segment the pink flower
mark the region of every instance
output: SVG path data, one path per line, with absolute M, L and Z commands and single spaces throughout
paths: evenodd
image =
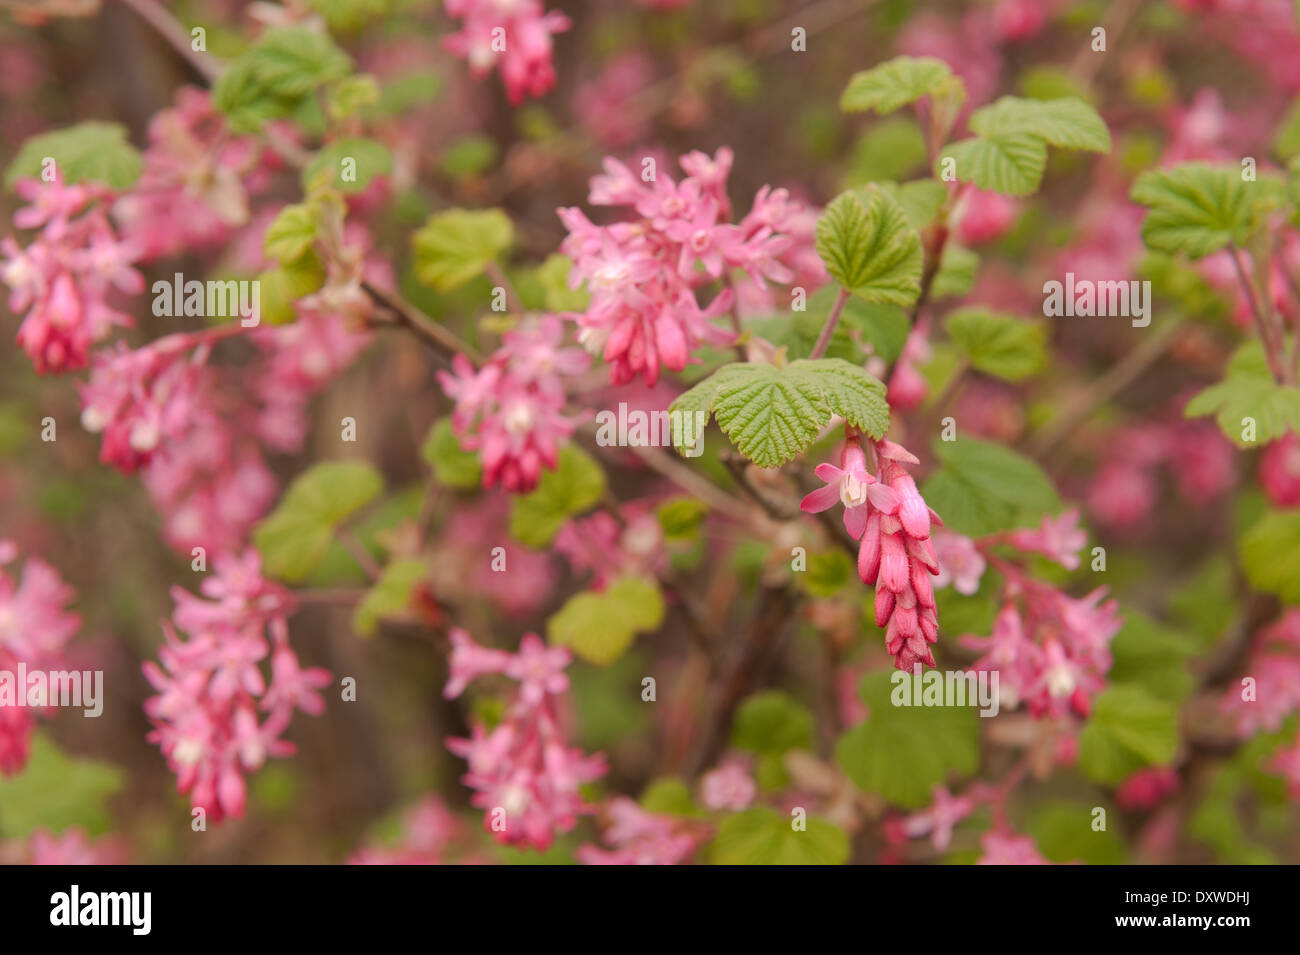
M 90 839 L 84 829 L 78 826 L 73 826 L 56 835 L 45 829 L 38 829 L 31 834 L 27 848 L 30 865 L 121 865 L 125 855 L 124 848 L 118 840 L 112 837 L 95 840 Z
M 700 781 L 700 800 L 707 808 L 715 810 L 742 811 L 752 805 L 757 793 L 757 788 L 753 778 L 748 769 L 738 760 L 734 759 L 726 762 L 705 774 Z
M 918 368 L 930 359 L 931 351 L 926 333 L 915 328 L 909 335 L 895 365 L 888 384 L 887 398 L 891 407 L 903 412 L 914 410 L 924 401 L 929 391 L 929 384 Z
M 1261 454 L 1258 471 L 1259 481 L 1265 493 L 1274 506 L 1284 508 L 1300 506 L 1300 436 L 1293 432 L 1289 432 L 1281 438 L 1270 443 Z
M 933 543 L 940 570 L 933 583 L 934 589 L 940 589 L 951 584 L 958 593 L 969 596 L 977 592 L 987 564 L 970 537 L 948 531 L 940 531 L 933 536 Z
M 552 61 L 552 35 L 566 31 L 572 22 L 560 12 L 544 12 L 540 0 L 446 0 L 445 6 L 448 14 L 465 20 L 460 31 L 445 38 L 443 42 L 447 50 L 467 61 L 473 74 L 480 77 L 498 65 L 510 104 L 517 106 L 526 97 L 539 98 L 555 84 L 556 79 Z
M 866 457 L 859 440 L 855 438 L 847 440 L 841 453 L 841 467 L 826 462 L 818 465 L 815 474 L 826 483 L 824 487 L 805 495 L 800 508 L 807 513 L 818 513 L 826 510 L 838 502 L 844 505 L 843 522 L 853 540 L 860 540 L 866 529 L 869 515 L 873 508 L 887 514 L 898 513 L 899 498 L 891 488 L 881 483 L 867 470 Z
M 963 245 L 977 245 L 999 239 L 1015 222 L 1019 209 L 1018 203 L 1013 199 L 994 192 L 971 187 L 960 202 L 961 207 L 958 220 L 957 235 Z
M 953 797 L 944 786 L 935 786 L 932 792 L 932 804 L 926 809 L 910 815 L 903 821 L 903 831 L 910 839 L 930 833 L 935 850 L 941 852 L 948 850 L 955 825 L 968 816 L 975 809 L 975 800 L 969 795 Z
M 985 834 L 980 841 L 984 852 L 975 864 L 980 865 L 1047 865 L 1052 864 L 1040 854 L 1032 838 L 1027 836 L 1018 836 L 1013 833 L 992 831 Z
M 1008 542 L 1021 551 L 1041 554 L 1060 564 L 1068 570 L 1076 570 L 1080 565 L 1079 552 L 1087 543 L 1087 534 L 1078 526 L 1079 508 L 1071 508 L 1056 518 L 1045 514 L 1039 527 L 1033 530 L 1023 529 L 1011 532 L 1007 538 Z
M 1167 767 L 1145 767 L 1129 775 L 1116 791 L 1116 800 L 1121 808 L 1127 810 L 1152 810 L 1179 788 L 1180 778 L 1174 769 Z
M 590 865 L 673 865 L 685 863 L 708 835 L 698 826 L 672 816 L 650 813 L 628 797 L 620 796 L 610 800 L 605 809 L 610 824 L 605 832 L 605 841 L 615 848 L 607 851 L 589 843 L 580 847 L 574 853 L 579 862 Z

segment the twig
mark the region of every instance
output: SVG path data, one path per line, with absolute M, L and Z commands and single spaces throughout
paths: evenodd
M 1240 283 L 1247 296 L 1249 307 L 1260 335 L 1270 371 L 1276 382 L 1280 384 L 1284 380 L 1272 334 L 1272 330 L 1260 306 L 1254 285 L 1249 278 L 1240 260 L 1240 249 L 1233 243 L 1229 243 L 1228 248 L 1232 262 Z
M 810 355 L 810 359 L 819 359 L 825 354 L 849 297 L 851 293 L 846 289 L 841 287 Z
M 189 31 L 167 10 L 153 0 L 121 0 L 147 23 L 209 84 L 215 83 L 224 70 L 223 64 L 212 55 L 194 49 Z
M 372 580 L 378 580 L 383 571 L 363 543 L 349 530 L 344 530 L 338 534 L 338 540 L 358 564 Z
M 361 288 L 374 300 L 394 314 L 398 324 L 406 328 L 421 338 L 436 351 L 449 358 L 462 353 L 477 365 L 482 361 L 481 355 L 447 328 L 436 322 L 396 293 L 380 289 L 369 282 L 361 282 Z
M 495 261 L 490 261 L 487 265 L 485 271 L 490 280 L 505 291 L 507 303 L 511 311 L 522 313 L 526 311 L 522 298 L 518 294 L 502 267 Z

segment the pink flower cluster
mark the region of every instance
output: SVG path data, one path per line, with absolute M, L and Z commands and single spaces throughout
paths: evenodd
M 60 177 L 48 182 L 29 178 L 16 184 L 17 193 L 31 204 L 15 212 L 13 222 L 17 228 L 42 230 L 26 248 L 20 248 L 11 236 L 0 240 L 0 279 L 11 289 L 7 307 L 15 314 L 25 313 L 16 338 L 39 373 L 70 371 L 86 367 L 90 347 L 107 336 L 115 326 L 132 326 L 132 318 L 108 303 L 113 290 L 136 295 L 144 290 L 144 278 L 130 265 L 141 256 L 137 244 L 117 237 L 106 211 L 112 192 L 97 184 L 65 185 Z
M 590 865 L 675 865 L 685 863 L 708 835 L 707 829 L 673 816 L 648 812 L 628 797 L 620 796 L 608 801 L 604 811 L 609 823 L 603 837 L 612 848 L 607 850 L 591 844 L 582 845 L 574 852 L 578 862 Z
M 45 829 L 37 829 L 25 840 L 0 844 L 0 864 L 14 864 L 75 866 L 98 865 L 122 865 L 126 860 L 125 845 L 116 836 L 93 839 L 80 826 L 73 826 L 56 835 Z
M 1289 717 L 1300 711 L 1300 608 L 1288 608 L 1279 619 L 1259 633 L 1240 682 L 1232 686 L 1221 699 L 1221 708 L 1233 721 L 1239 738 L 1246 739 L 1260 732 L 1277 733 Z M 1300 800 L 1300 732 L 1296 738 L 1275 753 L 1270 766 L 1286 778 L 1292 799 Z
M 517 107 L 526 97 L 539 98 L 555 85 L 556 78 L 552 60 L 553 35 L 566 31 L 571 25 L 569 18 L 559 11 L 545 12 L 541 0 L 446 0 L 445 7 L 448 14 L 464 21 L 460 30 L 444 39 L 444 48 L 468 63 L 473 74 L 482 77 L 498 65 L 509 102 Z
M 177 780 L 178 792 L 190 794 L 192 807 L 204 809 L 210 822 L 243 815 L 246 803 L 245 773 L 258 770 L 269 756 L 292 755 L 294 746 L 281 738 L 296 709 L 319 716 L 326 704 L 318 691 L 332 682 L 329 672 L 320 668 L 303 669 L 289 642 L 287 619 L 296 609 L 288 589 L 262 577 L 260 556 L 251 549 L 241 556 L 217 557 L 214 572 L 199 587 L 206 600 L 175 587 L 171 593 L 176 604 L 171 621 L 163 624 L 166 642 L 159 652 L 161 666 L 150 661 L 143 665 L 144 674 L 158 694 L 146 700 L 145 711 L 155 726 L 148 739 L 158 744 Z M 261 664 L 269 655 L 271 680 L 268 685 Z M 190 635 L 183 641 L 178 630 Z
M 455 401 L 452 424 L 465 449 L 479 451 L 483 466 L 483 487 L 500 485 L 511 492 L 522 493 L 536 486 L 543 466 L 553 469 L 557 466 L 559 448 L 574 432 L 577 421 L 563 414 L 565 402 L 565 377 L 583 373 L 591 360 L 579 349 L 562 347 L 564 325 L 556 316 L 545 315 L 505 334 L 502 346 L 477 371 L 465 356 L 456 355 L 451 373 L 439 372 L 438 378 L 446 394 Z
M 565 648 L 548 648 L 536 634 L 525 634 L 517 654 L 478 646 L 462 628 L 451 632 L 450 675 L 443 694 L 448 698 L 458 697 L 470 682 L 486 675 L 503 675 L 519 685 L 500 722 L 491 729 L 475 722 L 470 739 L 448 738 L 448 748 L 469 763 L 463 782 L 476 791 L 471 804 L 484 809 L 484 827 L 498 842 L 529 845 L 542 851 L 549 846 L 557 832 L 567 832 L 576 825 L 578 815 L 592 811 L 582 800 L 580 785 L 598 778 L 607 771 L 603 755 L 585 756 L 580 749 L 568 746 L 561 726 L 560 703 L 570 684 L 564 671 L 572 657 Z
M 768 280 L 814 288 L 826 281 L 826 274 L 814 250 L 815 214 L 783 189 L 760 188 L 749 214 L 738 224 L 730 224 L 731 207 L 725 188 L 735 156 L 725 146 L 712 158 L 697 150 L 679 158 L 686 177 L 680 183 L 643 165 L 642 178 L 616 159 L 604 160 L 605 173 L 591 179 L 589 201 L 594 205 L 633 208 L 636 217 L 607 226 L 595 226 L 578 207 L 556 210 L 569 233 L 560 250 L 574 262 L 568 282 L 575 289 L 585 284 L 592 298 L 585 313 L 570 315 L 580 326 L 579 342 L 611 366 L 611 382 L 622 385 L 639 376 L 653 386 L 664 367 L 680 372 L 700 344 L 726 344 L 734 336 L 712 322 L 731 308 L 741 288 L 762 293 Z M 697 300 L 696 289 L 721 281 L 727 284 L 703 309 Z
M 1116 600 L 1104 601 L 1105 589 L 1101 587 L 1080 599 L 1070 597 L 1051 586 L 1031 578 L 1009 563 L 997 562 L 1007 579 L 1005 591 L 1007 599 L 996 617 L 989 637 L 964 634 L 957 642 L 983 654 L 971 668 L 999 673 L 999 704 L 1011 710 L 1024 701 L 1035 716 L 1056 718 L 1071 710 L 1082 717 L 1090 714 L 1093 697 L 1104 688 L 1104 677 L 1114 663 L 1108 645 L 1122 625 Z
M 566 522 L 555 537 L 552 548 L 567 559 L 574 572 L 580 574 L 590 572 L 593 576 L 592 587 L 601 591 L 610 580 L 625 574 L 642 575 L 667 569 L 662 526 L 654 512 L 637 502 L 630 502 L 621 507 L 622 524 L 610 513 L 602 511 Z
M 448 852 L 463 835 L 463 825 L 437 795 L 428 795 L 403 814 L 403 828 L 399 842 L 393 847 L 373 847 L 361 849 L 347 861 L 353 865 L 440 865 L 448 862 Z M 472 860 L 461 857 L 455 861 L 462 863 Z
M 1272 504 L 1280 508 L 1292 508 L 1300 506 L 1300 437 L 1292 431 L 1270 443 L 1261 454 L 1258 469 L 1259 482 Z
M 905 465 L 919 463 L 917 458 L 900 445 L 888 440 L 873 442 L 874 453 L 880 463 L 879 477 L 870 473 L 859 434 L 847 436 L 839 467 L 827 462 L 817 466 L 816 474 L 827 485 L 805 496 L 800 507 L 807 513 L 820 513 L 838 502 L 844 505 L 843 521 L 852 539 L 860 541 L 858 568 L 862 582 L 876 586 L 875 615 L 877 626 L 885 628 L 886 645 L 898 669 L 910 671 L 916 663 L 936 666 L 930 646 L 937 641 L 938 619 L 931 576 L 939 574 L 939 565 L 930 535 L 932 521 L 941 526 L 940 517 L 927 507 Z
M 157 113 L 150 121 L 141 177 L 128 193 L 117 200 L 112 212 L 124 235 L 138 247 L 144 260 L 215 248 L 230 239 L 235 230 L 250 223 L 249 196 L 266 190 L 280 161 L 277 155 L 252 137 L 232 136 L 206 91 L 183 87 L 176 95 L 175 106 Z
M 65 608 L 74 599 L 74 592 L 51 566 L 38 558 L 27 558 L 18 583 L 3 568 L 17 558 L 17 549 L 9 540 L 0 540 L 0 671 L 14 672 L 19 662 L 31 669 L 61 669 L 66 644 L 80 627 L 80 617 Z M 0 774 L 13 775 L 25 765 L 30 753 L 30 740 L 34 727 L 33 710 L 25 705 L 0 705 Z M 27 687 L 15 687 L 22 694 Z M 25 704 L 25 699 L 13 702 Z

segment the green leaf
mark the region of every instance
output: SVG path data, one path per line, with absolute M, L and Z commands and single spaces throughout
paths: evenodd
M 781 755 L 792 749 L 812 749 L 814 720 L 810 710 L 788 693 L 776 689 L 755 694 L 746 698 L 738 709 L 732 725 L 731 744 L 735 748 L 764 755 Z
M 1148 247 L 1171 254 L 1182 252 L 1195 259 L 1211 254 L 1232 242 L 1243 242 L 1247 238 L 1250 222 L 1250 211 L 1245 184 L 1237 167 L 1216 167 L 1201 163 L 1185 163 L 1163 170 L 1151 170 L 1138 177 L 1131 194 L 1133 200 L 1150 208 L 1142 224 L 1142 238 Z
M 1122 628 L 1111 643 L 1114 663 L 1108 675 L 1111 685 L 1136 684 L 1160 699 L 1178 703 L 1185 699 L 1192 689 L 1194 679 L 1187 667 L 1187 661 L 1195 652 L 1195 646 L 1179 633 L 1164 627 L 1140 612 L 1128 611 Z
M 890 183 L 881 183 L 880 187 L 891 194 L 899 203 L 911 228 L 919 230 L 924 228 L 935 220 L 948 199 L 948 190 L 942 183 L 933 179 L 925 178 L 905 183 L 900 186 Z
M 835 746 L 835 760 L 859 789 L 865 792 L 876 793 L 902 808 L 914 809 L 929 805 L 933 786 L 945 783 L 951 774 L 972 774 L 979 765 L 979 718 L 973 708 L 950 706 L 895 706 L 892 701 L 892 671 L 875 671 L 864 676 L 859 693 L 869 710 L 868 720 L 843 734 Z M 912 680 L 909 673 L 900 676 Z
M 316 184 L 318 176 L 330 186 L 346 193 L 353 194 L 363 192 L 377 176 L 390 175 L 392 168 L 392 157 L 387 147 L 376 140 L 363 138 L 351 138 L 334 142 L 323 147 L 304 168 L 301 179 L 305 190 Z
M 639 802 L 647 812 L 690 818 L 698 817 L 704 814 L 695 802 L 686 781 L 676 777 L 665 777 L 651 781 L 643 792 Z
M 940 267 L 935 276 L 931 288 L 931 296 L 935 299 L 964 296 L 969 293 L 974 284 L 980 261 L 979 254 L 950 240 L 945 245 L 942 254 Z
M 1190 418 L 1214 415 L 1223 433 L 1240 448 L 1251 448 L 1281 437 L 1289 431 L 1300 431 L 1300 387 L 1277 385 L 1269 371 L 1262 344 L 1255 339 L 1240 346 L 1229 363 L 1224 381 L 1209 387 L 1194 396 L 1185 406 L 1184 413 Z M 1253 419 L 1255 426 L 1251 435 L 1247 428 L 1246 418 Z
M 977 110 L 971 116 L 969 124 L 971 130 L 985 139 L 995 139 L 1026 134 L 1035 136 L 1058 148 L 1106 153 L 1111 149 L 1111 138 L 1106 125 L 1093 107 L 1080 98 L 1070 97 L 1048 100 L 1026 99 L 1005 95 L 994 103 Z
M 499 148 L 494 140 L 484 135 L 474 134 L 460 139 L 451 145 L 443 155 L 440 164 L 442 171 L 453 178 L 460 179 L 469 178 L 482 174 L 495 165 L 499 158 Z
M 432 216 L 413 238 L 416 276 L 423 282 L 440 291 L 450 291 L 478 276 L 510 246 L 513 240 L 513 228 L 509 217 L 500 209 L 478 210 L 453 209 Z
M 123 787 L 124 773 L 116 767 L 101 761 L 65 755 L 45 732 L 36 732 L 31 739 L 30 757 L 24 769 L 12 777 L 0 776 L 0 839 L 23 839 L 40 827 L 57 834 L 72 826 L 81 826 L 92 835 L 100 835 L 111 828 L 111 819 L 106 801 Z
M 441 484 L 451 487 L 466 489 L 478 487 L 481 483 L 482 469 L 478 453 L 464 450 L 454 432 L 450 418 L 443 418 L 434 423 L 421 447 L 421 455 L 432 467 L 435 479 Z
M 754 808 L 747 811 L 730 815 L 723 819 L 710 846 L 710 862 L 716 865 L 841 865 L 847 863 L 850 853 L 850 842 L 844 831 L 829 822 L 811 817 L 807 818 L 805 832 L 792 829 L 792 819 L 768 808 Z
M 569 289 L 567 282 L 573 264 L 571 260 L 562 254 L 552 253 L 536 271 L 536 275 L 543 289 L 545 310 L 555 312 L 573 311 L 578 312 L 586 311 L 591 296 L 583 289 Z
M 1093 712 L 1080 735 L 1078 764 L 1081 771 L 1093 781 L 1109 785 L 1117 784 L 1135 770 L 1148 765 L 1167 765 L 1172 761 L 1178 744 L 1177 709 L 1176 704 L 1158 698 L 1138 684 L 1112 685 L 1096 699 Z
M 919 238 L 899 203 L 890 193 L 876 186 L 868 186 L 861 192 L 845 192 L 831 202 L 818 221 L 816 247 L 828 270 L 840 285 L 867 301 L 909 306 L 919 296 L 923 259 Z
M 737 450 L 760 467 L 776 468 L 794 459 L 810 445 L 833 415 L 840 415 L 851 424 L 880 439 L 888 428 L 889 414 L 884 385 L 861 368 L 841 359 L 797 360 L 781 369 L 762 363 L 734 363 L 726 365 L 682 395 L 672 404 L 671 411 L 712 413 Z
M 661 593 L 652 581 L 628 575 L 610 583 L 604 591 L 588 591 L 570 598 L 561 609 L 547 621 L 547 635 L 551 644 L 569 647 L 577 657 L 599 666 L 609 666 L 627 650 L 638 632 L 654 632 L 662 623 L 664 608 Z
M 353 626 L 361 636 L 373 636 L 381 620 L 401 619 L 409 616 L 412 595 L 419 583 L 428 577 L 429 568 L 426 561 L 418 559 L 402 559 L 388 564 L 379 578 L 366 594 L 355 610 L 353 618 Z
M 696 536 L 708 511 L 707 504 L 694 497 L 681 496 L 669 499 L 658 506 L 656 510 L 657 517 L 666 538 L 672 540 L 691 539 Z
M 319 13 L 325 20 L 331 29 L 346 32 L 358 30 L 370 22 L 376 21 L 386 15 L 392 5 L 392 0 L 305 0 L 307 6 Z
M 284 324 L 294 321 L 296 317 L 294 302 L 320 289 L 325 281 L 325 269 L 318 256 L 310 251 L 297 261 L 282 264 L 278 267 L 264 271 L 257 276 L 260 290 L 260 318 L 263 323 L 274 325 Z
M 568 519 L 593 507 L 605 493 L 606 483 L 603 471 L 590 455 L 569 444 L 560 453 L 556 471 L 543 471 L 537 488 L 525 495 L 514 497 L 509 531 L 515 539 L 532 548 L 539 549 L 548 546 L 554 536 Z
M 969 536 L 977 537 L 1017 527 L 1037 525 L 1045 513 L 1055 513 L 1062 506 L 1050 479 L 1035 462 L 1015 451 L 997 444 L 968 438 L 951 442 L 935 441 L 934 450 L 942 466 L 923 485 L 922 492 L 929 505 L 941 515 L 949 528 Z
M 979 308 L 969 308 L 953 312 L 946 320 L 945 327 L 955 346 L 976 370 L 1010 381 L 1019 381 L 1041 372 L 1046 364 L 1046 335 L 1043 326 Z
M 954 79 L 952 72 L 946 63 L 936 58 L 900 56 L 853 75 L 841 97 L 840 108 L 846 112 L 874 111 L 881 114 L 887 114 L 926 96 L 942 92 L 950 87 Z
M 305 204 L 294 204 L 285 207 L 269 225 L 263 239 L 263 250 L 267 258 L 287 263 L 299 262 L 312 248 L 316 237 L 316 224 L 310 208 Z
M 1277 595 L 1287 604 L 1300 604 L 1300 510 L 1279 511 L 1269 510 L 1241 536 L 1238 542 L 1238 553 L 1242 568 L 1249 583 L 1256 589 Z
M 986 137 L 980 136 L 964 139 L 944 147 L 940 159 L 941 168 L 944 159 L 951 158 L 955 165 L 955 174 L 960 181 L 973 181 L 979 188 L 1012 196 L 1029 195 L 1038 189 L 1046 164 L 1047 148 L 1044 140 L 1030 133 L 1013 133 Z
M 328 550 L 336 528 L 379 495 L 384 487 L 382 477 L 370 464 L 358 461 L 333 461 L 318 464 L 297 478 L 289 487 L 274 511 L 259 523 L 254 532 L 254 543 L 262 556 L 266 574 L 292 583 L 301 581 L 309 575 Z
M 852 558 L 841 549 L 827 551 L 809 554 L 807 571 L 800 574 L 797 579 L 801 587 L 813 597 L 828 598 L 835 595 L 855 578 L 856 565 Z
M 119 124 L 95 121 L 88 122 L 27 138 L 7 168 L 5 175 L 5 187 L 11 189 L 20 178 L 41 178 L 46 157 L 54 160 L 57 171 L 66 183 L 98 182 L 120 191 L 132 187 L 139 177 L 142 165 L 140 154 L 128 141 L 125 128 Z
M 1126 848 L 1113 826 L 1096 832 L 1093 827 L 1093 806 L 1080 803 L 1053 802 L 1035 807 L 1025 829 L 1026 833 L 1033 837 L 1042 855 L 1050 861 L 1062 864 L 1081 861 L 1091 865 L 1120 865 L 1127 861 Z
M 304 108 L 315 91 L 328 83 L 343 79 L 351 71 L 351 61 L 328 36 L 300 27 L 273 27 L 265 32 L 258 42 L 228 66 L 213 88 L 213 102 L 236 133 L 254 134 L 269 120 L 292 116 Z

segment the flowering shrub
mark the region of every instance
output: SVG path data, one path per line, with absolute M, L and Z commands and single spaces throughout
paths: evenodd
M 662 0 L 585 5 L 537 0 L 317 0 L 248 6 L 132 0 L 30 11 L 0 28 L 6 228 L 0 238 L 9 335 L 0 400 L 0 859 L 23 862 L 294 861 L 412 864 L 575 861 L 586 864 L 1292 862 L 1300 779 L 1300 230 L 1300 24 L 1288 2 L 1030 3 L 882 4 L 829 0 L 778 16 L 772 4 Z M 99 17 L 129 26 L 149 71 L 60 99 L 52 64 L 93 43 Z

